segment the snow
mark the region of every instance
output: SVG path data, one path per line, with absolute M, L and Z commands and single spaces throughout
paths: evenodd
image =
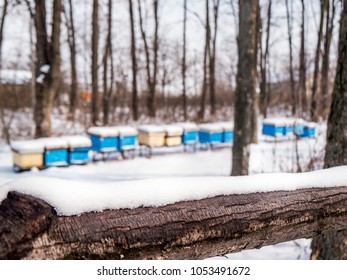
M 44 146 L 42 142 L 40 142 L 33 140 L 29 140 L 25 141 L 16 141 L 11 143 L 11 149 L 21 154 L 39 153 L 43 153 L 44 151 Z
M 234 130 L 234 126 L 233 122 L 217 122 L 219 123 L 215 123 L 220 126 L 221 126 L 224 131 L 232 131 Z
M 208 132 L 222 132 L 223 130 L 222 126 L 216 123 L 208 123 L 204 124 L 200 124 L 199 126 L 199 130 L 201 131 Z
M 310 123 L 305 123 L 305 127 L 310 128 L 316 128 L 317 126 L 317 124 L 313 122 L 308 122 Z
M 142 125 L 138 127 L 138 131 L 141 132 L 143 132 L 149 134 L 165 134 L 165 130 L 162 126 L 154 125 Z
M 88 133 L 92 135 L 103 137 L 115 137 L 119 135 L 119 131 L 114 127 L 92 127 L 88 129 Z
M 62 136 L 61 138 L 67 142 L 69 147 L 72 148 L 87 147 L 91 147 L 92 145 L 92 143 L 89 137 L 85 136 L 74 135 L 70 136 Z
M 183 134 L 183 128 L 180 126 L 172 124 L 173 125 L 164 125 L 160 126 L 165 130 L 167 136 L 179 136 Z
M 47 137 L 43 138 L 40 138 L 33 141 L 35 141 L 44 145 L 45 149 L 51 150 L 54 149 L 64 149 L 68 148 L 68 144 L 67 140 L 64 139 L 59 137 Z
M 198 129 L 198 128 L 197 124 L 190 122 L 178 122 L 180 123 L 176 123 L 174 124 L 183 128 L 184 132 L 197 131 Z
M 134 127 L 128 126 L 116 126 L 115 129 L 119 132 L 119 136 L 135 136 L 139 133 L 138 132 Z
M 263 120 L 263 124 L 265 124 L 277 126 L 286 126 L 287 124 L 288 123 L 286 118 L 267 118 Z
M 39 83 L 43 83 L 45 78 L 45 75 L 44 74 L 40 74 L 36 79 L 36 82 Z
M 43 64 L 40 68 L 40 72 L 43 73 L 47 74 L 48 73 L 50 69 L 50 65 L 46 64 L 44 66 Z
M 296 174 L 284 173 L 262 174 L 233 177 L 229 176 L 207 177 L 182 177 L 160 178 L 100 184 L 96 184 L 76 181 L 72 182 L 67 180 L 37 177 L 19 179 L 6 184 L 0 191 L 0 202 L 6 197 L 8 191 L 12 190 L 39 197 L 55 207 L 58 213 L 62 215 L 75 215 L 91 211 L 100 211 L 108 209 L 134 208 L 144 206 L 161 206 L 181 201 L 187 201 L 213 197 L 220 195 L 243 194 L 258 192 L 265 192 L 281 190 L 287 191 L 305 188 L 317 188 L 347 186 L 347 165 L 328 169 Z
M 19 70 L 4 69 L 0 70 L 1 83 L 13 84 L 17 84 L 18 85 L 30 82 L 31 78 L 32 78 L 32 74 L 30 71 L 20 70 Z

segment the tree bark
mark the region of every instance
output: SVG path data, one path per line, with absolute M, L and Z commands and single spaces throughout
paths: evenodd
M 91 56 L 92 61 L 91 65 L 92 85 L 92 121 L 93 125 L 97 125 L 99 118 L 100 106 L 99 101 L 99 97 L 98 74 L 98 60 L 99 28 L 99 21 L 98 17 L 99 1 L 97 0 L 93 0 L 92 24 L 92 58 Z
M 323 34 L 323 30 L 324 16 L 327 9 L 327 4 L 329 0 L 321 0 L 320 22 L 319 25 L 318 35 L 316 48 L 314 65 L 313 82 L 312 88 L 311 103 L 310 114 L 312 122 L 313 121 L 317 121 L 319 116 L 319 110 L 318 106 L 319 102 L 318 90 L 318 80 L 320 63 L 321 51 L 321 45 Z
M 136 49 L 135 28 L 134 12 L 133 5 L 133 1 L 129 0 L 129 14 L 130 18 L 131 38 L 131 49 L 132 71 L 132 112 L 133 118 L 136 122 L 137 121 L 139 117 L 138 108 L 138 103 L 137 82 L 137 60 Z
M 60 87 L 61 82 L 60 61 L 60 36 L 62 4 L 60 0 L 53 0 L 53 15 L 52 34 L 50 39 L 48 36 L 46 18 L 46 8 L 45 1 L 35 0 L 35 15 L 34 19 L 36 31 L 36 76 L 35 93 L 36 99 L 34 111 L 35 123 L 35 137 L 46 137 L 51 135 L 51 112 L 53 107 L 53 103 Z
M 4 28 L 6 20 L 6 18 L 8 10 L 8 0 L 4 0 L 3 3 L 2 11 L 1 15 L 0 26 L 0 69 L 2 69 L 2 49 L 3 41 L 4 35 L 3 37 L 4 32 Z
M 234 125 L 235 123 L 234 134 L 235 136 L 232 151 L 232 175 L 248 175 L 251 137 L 252 110 L 253 100 L 255 95 L 256 79 L 256 71 L 257 60 L 256 56 L 257 42 L 256 30 L 257 24 L 257 8 L 259 4 L 259 0 L 253 0 L 249 1 L 240 1 L 239 16 L 238 56 L 238 66 L 236 83 Z
M 347 135 L 346 131 L 347 123 L 347 48 L 347 1 L 343 1 L 343 10 L 340 25 L 338 56 L 337 68 L 333 91 L 331 108 L 328 120 L 327 143 L 326 147 L 325 160 L 324 158 L 326 168 L 334 166 L 345 165 L 347 164 Z M 314 239 L 312 245 L 312 253 L 311 258 L 316 259 L 347 259 L 347 225 L 344 230 L 327 233 L 320 236 Z
M 308 238 L 323 232 L 344 228 L 347 224 L 347 187 L 321 189 L 305 189 L 293 191 L 284 191 L 223 196 L 194 201 L 180 202 L 160 207 L 150 207 L 85 213 L 77 216 L 57 216 L 53 208 L 42 200 L 17 193 L 10 193 L 0 206 L 0 259 L 200 259 L 264 246 L 301 238 Z

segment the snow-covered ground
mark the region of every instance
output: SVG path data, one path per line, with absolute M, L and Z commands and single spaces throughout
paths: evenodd
M 195 153 L 183 152 L 183 148 L 159 148 L 155 150 L 153 158 L 137 157 L 132 160 L 119 160 L 115 159 L 91 163 L 85 166 L 71 166 L 67 168 L 51 168 L 41 171 L 35 170 L 18 174 L 13 172 L 11 154 L 9 147 L 4 145 L 0 145 L 0 190 L 9 182 L 13 180 L 22 179 L 29 182 L 31 177 L 35 176 L 68 180 L 73 185 L 75 181 L 77 185 L 82 183 L 99 185 L 119 181 L 176 177 L 229 176 L 231 169 L 231 146 L 211 151 L 199 150 Z M 297 170 L 297 152 L 299 156 L 300 167 L 304 171 L 321 168 L 322 164 L 325 133 L 325 126 L 321 125 L 318 130 L 318 137 L 314 139 L 301 139 L 298 143 L 294 140 L 282 139 L 275 141 L 261 137 L 259 143 L 251 146 L 251 153 L 250 168 L 251 174 L 274 172 L 292 172 Z M 265 247 L 259 250 L 246 250 L 236 254 L 227 255 L 231 259 L 308 259 L 310 254 L 309 244 L 311 240 L 297 240 L 276 245 Z M 165 193 L 165 187 L 169 188 L 172 185 L 165 186 L 165 179 L 162 188 Z

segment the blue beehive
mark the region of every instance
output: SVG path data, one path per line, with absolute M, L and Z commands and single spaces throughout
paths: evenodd
M 181 137 L 182 139 L 182 144 L 187 145 L 192 145 L 197 143 L 198 141 L 198 126 L 194 123 L 187 122 L 183 122 L 181 123 L 177 123 L 175 124 L 183 129 L 183 133 Z
M 88 163 L 89 159 L 89 152 L 91 149 L 92 144 L 90 139 L 88 137 L 84 136 L 66 136 L 61 138 L 67 141 L 68 145 L 68 160 L 69 164 L 84 164 Z
M 272 118 L 268 118 L 263 120 L 262 134 L 264 135 L 273 136 L 285 135 L 287 131 L 286 127 L 286 123 L 285 119 L 281 118 L 280 119 Z
M 284 135 L 293 134 L 299 135 L 303 134 L 304 128 L 304 120 L 300 118 L 286 118 L 288 119 L 284 119 L 285 126 L 284 129 Z
M 119 134 L 118 130 L 114 127 L 92 127 L 88 129 L 88 133 L 92 142 L 92 150 L 98 152 L 102 153 L 113 152 L 118 151 L 119 143 Z
M 316 133 L 316 124 L 314 123 L 306 123 L 304 126 L 304 128 L 303 133 L 299 136 L 302 137 L 315 137 Z
M 199 142 L 202 144 L 207 144 L 222 143 L 223 137 L 223 129 L 220 125 L 216 124 L 203 124 L 199 126 Z
M 40 142 L 44 145 L 45 152 L 44 150 L 44 166 L 46 167 L 59 166 L 68 166 L 69 162 L 68 161 L 68 145 L 67 141 L 61 138 L 52 137 L 50 138 L 41 138 L 36 140 Z
M 136 129 L 132 127 L 128 126 L 118 126 L 114 128 L 119 132 L 118 150 L 120 151 L 129 150 L 133 150 L 136 148 L 137 140 L 137 135 L 138 133 Z
M 231 122 L 223 122 L 219 123 L 216 123 L 221 126 L 223 130 L 222 139 L 222 143 L 228 143 L 233 142 L 234 138 L 234 124 Z

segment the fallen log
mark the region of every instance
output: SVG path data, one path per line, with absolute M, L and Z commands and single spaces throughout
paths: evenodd
M 40 199 L 11 191 L 0 206 L 0 259 L 200 259 L 264 246 L 301 238 L 309 238 L 326 231 L 347 228 L 347 187 L 320 189 L 304 189 L 293 191 L 282 191 L 221 196 L 201 200 L 180 202 L 160 207 L 144 207 L 133 209 L 107 210 L 100 212 L 90 212 L 75 216 L 58 216 L 52 207 Z

